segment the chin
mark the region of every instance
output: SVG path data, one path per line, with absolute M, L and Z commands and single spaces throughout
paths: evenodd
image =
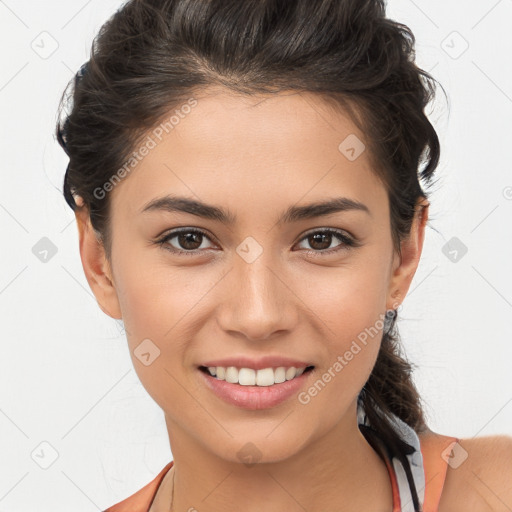
M 230 462 L 244 465 L 249 468 L 262 464 L 282 462 L 295 456 L 302 445 L 303 440 L 293 437 L 287 432 L 283 430 L 281 436 L 274 432 L 269 437 L 266 429 L 258 435 L 243 436 L 231 438 L 222 446 L 218 443 L 212 452 L 218 457 Z M 268 432 L 272 432 L 271 428 Z

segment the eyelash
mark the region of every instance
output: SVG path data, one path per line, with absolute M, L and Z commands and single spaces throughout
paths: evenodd
M 324 234 L 326 233 L 334 235 L 339 238 L 342 243 L 332 249 L 318 250 L 306 250 L 306 252 L 315 256 L 336 253 L 342 250 L 346 250 L 357 247 L 360 245 L 356 239 L 348 236 L 338 229 L 330 228 L 323 228 L 308 232 L 300 239 L 298 243 L 303 241 L 313 235 L 320 233 Z M 202 251 L 201 249 L 189 250 L 176 249 L 167 243 L 170 240 L 183 233 L 191 233 L 200 234 L 209 240 L 212 241 L 205 231 L 197 228 L 182 228 L 184 229 L 173 230 L 154 242 L 166 250 L 178 255 L 183 254 L 189 256 L 195 256 Z

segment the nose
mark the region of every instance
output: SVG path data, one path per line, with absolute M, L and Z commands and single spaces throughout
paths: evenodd
M 298 315 L 297 301 L 299 300 L 293 291 L 293 287 L 282 270 L 266 258 L 264 253 L 255 261 L 249 263 L 240 258 L 235 258 L 235 264 L 224 284 L 225 299 L 222 304 L 218 316 L 218 322 L 220 326 L 226 333 L 253 341 L 266 340 L 277 335 L 282 335 L 292 330 L 297 321 Z

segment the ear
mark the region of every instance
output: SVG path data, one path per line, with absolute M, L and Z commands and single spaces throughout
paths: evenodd
M 397 309 L 405 298 L 418 266 L 423 246 L 425 232 L 425 228 L 428 218 L 429 201 L 421 197 L 416 206 L 415 215 L 412 224 L 410 234 L 401 244 L 401 256 L 395 253 L 393 274 L 390 281 L 389 288 L 387 306 L 388 309 Z
M 113 281 L 112 272 L 104 248 L 103 244 L 91 224 L 89 214 L 87 207 L 83 206 L 76 209 L 75 214 L 79 235 L 79 247 L 82 264 L 88 284 L 93 292 L 102 311 L 109 316 L 115 319 L 121 319 L 122 315 L 115 287 Z

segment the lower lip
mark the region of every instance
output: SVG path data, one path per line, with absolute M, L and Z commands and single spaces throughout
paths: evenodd
M 298 392 L 304 385 L 313 369 L 303 373 L 299 376 L 285 382 L 268 386 L 246 386 L 227 382 L 216 378 L 199 369 L 199 372 L 203 377 L 207 386 L 220 398 L 228 403 L 244 409 L 255 410 L 267 409 L 278 405 L 285 401 Z

